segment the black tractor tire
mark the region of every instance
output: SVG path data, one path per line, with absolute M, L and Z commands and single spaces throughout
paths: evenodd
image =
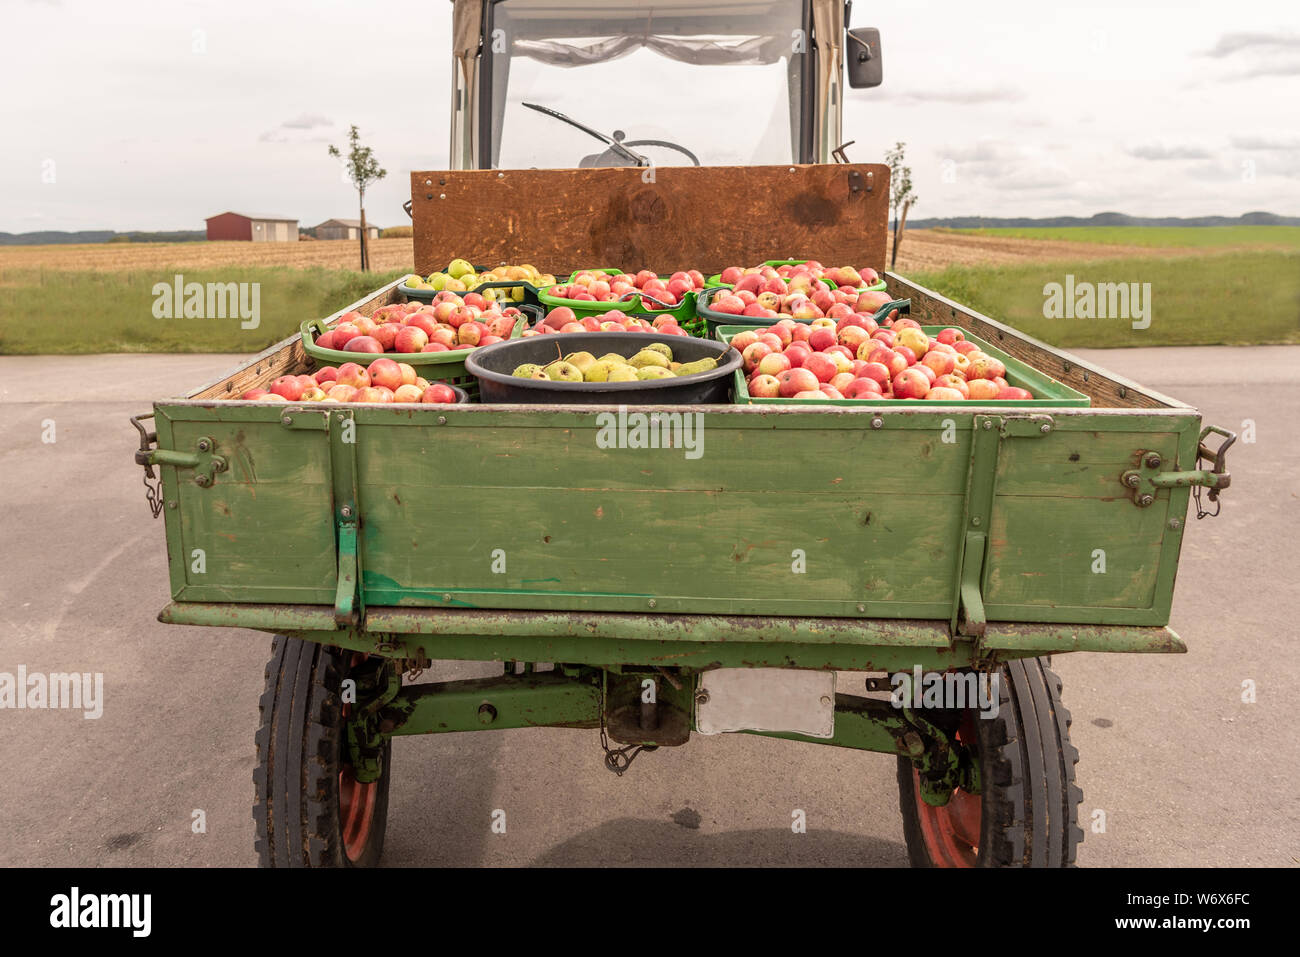
M 344 727 L 346 710 L 341 697 L 342 683 L 360 656 L 300 639 L 275 636 L 259 705 L 260 721 L 256 734 L 255 801 L 253 809 L 259 865 L 266 867 L 368 867 L 378 863 L 385 838 L 391 768 L 391 740 L 384 745 L 381 777 L 375 783 L 361 784 L 352 776 Z
M 1078 751 L 1069 741 L 1070 713 L 1061 702 L 1061 680 L 1050 668 L 1046 658 L 1024 658 L 1001 665 L 998 714 L 991 718 L 945 715 L 919 712 L 939 726 L 972 728 L 982 788 L 977 807 L 965 792 L 957 791 L 948 809 L 932 809 L 919 797 L 917 773 L 909 760 L 900 756 L 897 769 L 900 804 L 909 859 L 913 867 L 967 866 L 990 867 L 1069 867 L 1075 864 L 1077 848 L 1084 835 L 1076 820 L 1083 793 L 1075 782 Z M 967 798 L 968 826 L 962 827 L 962 797 Z

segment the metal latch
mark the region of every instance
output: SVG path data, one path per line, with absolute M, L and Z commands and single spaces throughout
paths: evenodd
M 226 457 L 215 454 L 216 444 L 212 438 L 205 436 L 195 441 L 195 452 L 182 452 L 151 447 L 157 442 L 157 434 L 146 430 L 139 420 L 153 416 L 149 414 L 130 418 L 132 423 L 141 434 L 141 445 L 134 455 L 135 462 L 145 468 L 146 487 L 154 476 L 152 465 L 169 465 L 179 468 L 193 469 L 196 473 L 193 478 L 196 485 L 206 488 L 212 485 L 217 474 L 228 469 Z M 151 508 L 155 505 L 151 499 Z
M 1140 507 L 1148 507 L 1155 502 L 1155 492 L 1160 489 L 1192 487 L 1198 504 L 1198 518 L 1217 515 L 1218 509 L 1211 513 L 1200 508 L 1199 499 L 1201 488 L 1209 489 L 1210 501 L 1217 502 L 1220 491 L 1230 486 L 1231 476 L 1226 470 L 1226 451 L 1237 439 L 1236 433 L 1214 426 L 1206 426 L 1198 438 L 1197 466 L 1205 459 L 1213 463 L 1212 469 L 1198 469 L 1190 471 L 1161 471 L 1163 460 L 1157 451 L 1138 452 L 1138 466 L 1121 473 L 1121 482 L 1131 490 L 1134 503 Z M 1217 450 L 1210 450 L 1203 442 L 1211 432 L 1226 438 Z

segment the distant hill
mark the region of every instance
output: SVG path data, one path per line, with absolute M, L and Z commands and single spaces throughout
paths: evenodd
M 89 230 L 76 232 L 58 231 L 45 231 L 17 234 L 0 232 L 0 245 L 88 244 L 114 242 L 185 242 L 206 241 L 206 231 L 174 231 L 152 232 L 139 231 L 121 232 L 109 230 Z
M 1169 226 L 1196 227 L 1200 226 L 1277 225 L 1300 226 L 1300 217 L 1286 217 L 1258 210 L 1238 217 L 1211 216 L 1197 217 L 1136 217 L 1116 212 L 1102 212 L 1087 218 L 1078 217 L 1014 218 L 960 217 L 922 219 L 909 219 L 907 226 L 911 228 L 939 228 L 972 229 L 993 228 L 1123 226 Z

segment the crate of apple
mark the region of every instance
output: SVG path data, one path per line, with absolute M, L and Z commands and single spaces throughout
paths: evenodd
M 318 321 L 304 323 L 302 332 L 304 349 L 311 355 L 324 361 L 346 361 L 358 356 L 398 353 L 413 357 L 407 361 L 418 366 L 462 360 L 464 352 L 518 335 L 527 323 L 526 308 L 488 300 L 476 293 L 459 294 L 443 290 L 429 303 L 414 302 L 396 303 L 380 307 L 369 317 L 353 312 L 344 314 L 328 329 Z
M 603 313 L 580 316 L 567 306 L 559 306 L 549 311 L 536 325 L 520 334 L 524 338 L 538 335 L 597 332 L 636 332 L 688 336 L 687 332 L 680 325 L 676 316 L 662 315 L 651 318 L 644 316 L 629 315 L 620 310 L 611 310 Z
M 707 321 L 710 336 L 722 325 L 752 325 L 760 328 L 785 318 L 805 323 L 828 319 L 834 324 L 854 315 L 871 324 L 889 322 L 904 301 L 892 300 L 888 293 L 871 290 L 851 290 L 845 287 L 832 289 L 824 285 L 806 290 L 802 287 L 786 287 L 781 280 L 771 280 L 755 289 L 749 283 L 743 288 L 716 287 L 705 291 L 697 301 L 696 313 Z M 886 305 L 895 307 L 885 311 Z
M 784 282 L 787 286 L 809 289 L 819 282 L 832 288 L 859 290 L 885 291 L 885 283 L 874 268 L 866 267 L 838 266 L 826 267 L 816 260 L 799 261 L 795 260 L 774 261 L 751 267 L 730 266 L 708 280 L 708 286 L 724 286 L 734 288 L 751 288 L 756 281 L 774 286 L 774 281 Z
M 568 282 L 548 287 L 540 291 L 539 300 L 548 307 L 567 305 L 580 314 L 593 314 L 617 309 L 622 305 L 650 313 L 672 313 L 682 320 L 692 316 L 694 294 L 704 288 L 704 276 L 697 270 L 678 271 L 665 278 L 646 268 L 634 274 L 600 269 L 587 269 L 574 272 Z
M 787 317 L 764 329 L 722 327 L 718 336 L 741 352 L 745 391 L 752 400 L 872 401 L 919 400 L 954 403 L 967 401 L 1088 406 L 1087 397 L 1005 355 L 991 355 L 992 347 L 971 338 L 959 328 L 924 327 L 909 317 L 897 318 L 888 329 L 856 314 L 836 320 L 823 317 L 805 325 Z M 1017 380 L 1036 383 L 1039 394 L 1008 382 L 1008 363 L 1014 364 Z
M 469 401 L 465 391 L 442 382 L 431 382 L 420 376 L 413 365 L 382 356 L 364 366 L 356 362 L 319 368 L 314 374 L 286 375 L 273 380 L 266 389 L 256 388 L 247 391 L 239 397 L 243 400 L 269 402 L 284 402 L 450 404 Z

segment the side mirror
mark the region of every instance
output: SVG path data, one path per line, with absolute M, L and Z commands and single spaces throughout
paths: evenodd
M 845 57 L 849 86 L 854 89 L 862 89 L 876 87 L 882 83 L 883 73 L 879 30 L 875 28 L 856 28 L 847 31 L 847 42 L 845 46 Z

